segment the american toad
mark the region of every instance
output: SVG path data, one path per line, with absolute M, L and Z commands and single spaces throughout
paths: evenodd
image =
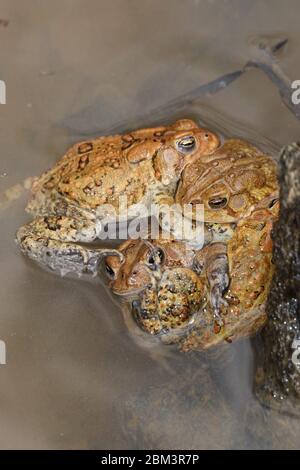
M 228 284 L 227 264 L 223 262 L 226 249 L 224 244 L 213 244 L 204 249 L 206 254 L 203 260 L 197 259 L 197 252 L 182 241 L 161 238 L 157 240 L 128 240 L 118 248 L 120 256 L 108 256 L 105 260 L 105 268 L 109 281 L 109 285 L 113 292 L 122 297 L 124 301 L 132 303 L 133 311 L 139 325 L 150 334 L 157 335 L 164 341 L 173 342 L 186 335 L 190 330 L 203 321 L 203 311 L 208 312 L 210 326 L 213 325 L 213 308 L 207 307 L 215 304 L 221 297 Z
M 272 249 L 271 232 L 274 219 L 278 216 L 278 203 L 269 210 L 258 210 L 253 212 L 252 216 L 241 221 L 238 225 L 231 240 L 227 242 L 226 248 L 228 263 L 229 284 L 223 295 L 223 301 L 220 306 L 220 317 L 222 322 L 214 322 L 214 335 L 211 326 L 209 330 L 198 326 L 182 341 L 181 348 L 185 351 L 197 349 L 205 349 L 218 343 L 223 340 L 231 341 L 235 339 L 251 335 L 263 326 L 266 320 L 265 303 L 274 271 L 274 266 L 272 262 Z M 202 262 L 206 249 L 210 250 L 214 245 L 210 245 L 196 254 L 196 258 Z M 210 270 L 210 262 L 206 266 Z
M 58 162 L 55 166 L 35 181 L 32 188 L 33 195 L 27 209 L 36 219 L 20 228 L 17 234 L 17 240 L 23 252 L 43 265 L 63 273 L 71 271 L 80 274 L 86 270 L 95 274 L 99 252 L 91 247 L 83 247 L 81 243 L 89 243 L 97 239 L 103 227 L 103 220 L 109 223 L 112 207 L 116 212 L 118 219 L 122 220 L 122 209 L 119 205 L 121 196 L 126 196 L 128 209 L 132 209 L 131 215 L 139 202 L 147 205 L 173 202 L 176 185 L 185 166 L 205 154 L 213 152 L 219 146 L 219 139 L 214 133 L 198 127 L 192 120 L 182 119 L 169 126 L 137 130 L 123 135 L 101 137 L 74 145 Z
M 183 171 L 176 195 L 176 201 L 180 204 L 204 204 L 204 219 L 206 223 L 235 223 L 244 218 L 250 216 L 252 212 L 258 208 L 267 208 L 275 204 L 278 198 L 277 166 L 272 157 L 261 152 L 249 143 L 241 140 L 229 139 L 211 155 L 205 155 L 190 165 Z
M 119 247 L 120 257 L 108 256 L 105 260 L 105 268 L 109 281 L 110 288 L 127 303 L 131 303 L 131 310 L 141 328 L 148 333 L 156 336 L 166 343 L 178 343 L 183 351 L 206 349 L 225 340 L 229 341 L 255 333 L 265 322 L 264 304 L 273 272 L 269 223 L 264 223 L 266 215 L 256 212 L 251 222 L 244 223 L 240 230 L 236 232 L 228 244 L 214 243 L 200 250 L 193 250 L 183 242 L 171 240 L 128 240 Z M 219 302 L 223 322 L 221 327 L 216 320 L 214 313 L 215 303 Z M 227 252 L 231 261 L 228 269 L 226 258 Z M 227 302 L 222 302 L 223 295 Z M 235 256 L 230 256 L 233 251 Z
M 269 238 L 273 223 L 278 215 L 278 199 L 279 195 L 276 164 L 272 157 L 263 153 L 250 144 L 241 140 L 229 139 L 211 155 L 204 156 L 199 160 L 194 162 L 183 171 L 176 195 L 176 201 L 180 204 L 204 204 L 204 221 L 214 230 L 219 226 L 219 241 L 228 241 L 228 234 L 234 233 L 234 238 L 228 245 L 228 263 L 230 267 L 234 264 L 237 250 L 241 250 L 240 256 L 244 256 L 243 265 L 241 262 L 241 269 L 248 265 L 247 261 L 250 257 L 250 253 L 247 253 L 248 247 L 251 247 L 251 257 L 261 252 L 260 241 L 260 234 L 254 236 L 255 232 L 254 226 L 267 226 L 265 236 Z M 236 227 L 232 232 L 225 232 L 226 240 L 221 230 L 230 223 L 234 223 Z M 216 305 L 215 316 L 221 316 L 220 309 Z M 256 224 L 256 217 L 260 217 L 260 223 Z

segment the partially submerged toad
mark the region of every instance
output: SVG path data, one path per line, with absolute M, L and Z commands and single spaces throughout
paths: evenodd
M 105 260 L 105 268 L 110 287 L 114 293 L 120 296 L 127 302 L 131 302 L 138 322 L 143 329 L 151 334 L 175 338 L 181 337 L 185 330 L 196 323 L 203 309 L 208 303 L 212 306 L 221 299 L 223 291 L 228 285 L 227 265 L 221 262 L 225 249 L 223 244 L 214 244 L 207 248 L 205 258 L 200 262 L 196 255 L 196 251 L 181 241 L 161 238 L 157 240 L 129 240 L 123 243 L 118 249 L 120 256 L 108 256 Z
M 211 243 L 199 251 L 182 242 L 169 240 L 129 241 L 118 248 L 124 259 L 107 257 L 106 268 L 111 274 L 111 286 L 114 292 L 130 299 L 138 299 L 133 304 L 136 317 L 143 329 L 152 334 L 158 335 L 166 342 L 179 342 L 183 350 L 204 349 L 225 339 L 229 340 L 248 335 L 256 331 L 265 321 L 264 306 L 273 272 L 271 232 L 273 224 L 278 216 L 278 186 L 276 174 L 276 165 L 272 158 L 262 153 L 247 142 L 233 139 L 227 141 L 211 155 L 206 155 L 187 166 L 182 174 L 176 195 L 176 201 L 181 203 L 204 204 L 205 222 L 218 231 L 220 242 L 224 233 L 223 243 Z M 226 228 L 229 223 L 236 225 L 229 237 Z M 158 262 L 154 262 L 156 250 L 159 250 Z M 149 265 L 149 256 L 155 264 Z
M 251 215 L 254 210 L 270 208 L 277 203 L 279 195 L 277 176 L 277 166 L 272 157 L 261 152 L 257 148 L 245 141 L 237 139 L 229 139 L 212 154 L 204 156 L 186 167 L 182 174 L 176 193 L 176 202 L 180 204 L 204 204 L 204 219 L 206 223 L 235 223 Z
M 138 323 L 144 330 L 168 343 L 179 342 L 182 350 L 205 349 L 225 339 L 229 340 L 254 333 L 265 321 L 264 304 L 273 272 L 271 235 L 272 225 L 278 214 L 278 188 L 275 162 L 246 141 L 230 139 L 220 147 L 218 137 L 212 132 L 198 127 L 193 121 L 184 119 L 169 126 L 138 130 L 125 135 L 104 137 L 74 145 L 54 167 L 34 182 L 32 198 L 27 209 L 35 217 L 33 221 L 20 228 L 17 234 L 17 240 L 23 252 L 43 265 L 60 272 L 97 273 L 101 256 L 106 256 L 106 270 L 112 290 L 131 304 Z M 139 204 L 170 204 L 175 201 L 180 204 L 203 204 L 206 228 L 214 235 L 206 240 L 207 245 L 202 249 L 170 236 L 151 239 L 128 240 L 117 249 L 99 248 L 91 243 L 99 237 L 104 219 L 108 223 L 111 215 L 107 207 L 107 202 L 114 209 L 120 222 L 123 216 L 119 196 L 126 196 L 131 210 Z
M 231 340 L 252 334 L 264 324 L 265 319 L 264 304 L 273 272 L 269 239 L 269 226 L 262 226 L 257 216 L 257 222 L 246 228 L 247 234 L 242 232 L 233 237 L 229 244 L 215 243 L 207 246 L 201 250 L 192 250 L 184 242 L 172 240 L 128 240 L 119 247 L 120 256 L 108 256 L 105 260 L 105 268 L 109 281 L 110 289 L 127 303 L 131 303 L 131 310 L 141 328 L 148 333 L 156 336 L 166 343 L 178 343 L 183 351 L 205 349 L 224 340 Z M 214 314 L 215 304 L 220 306 L 222 325 L 218 323 Z M 227 251 L 235 250 L 235 255 L 229 268 L 227 264 Z M 246 235 L 251 235 L 245 246 Z
M 102 221 L 109 222 L 112 215 L 110 211 L 114 210 L 119 220 L 123 220 L 120 205 L 120 196 L 127 196 L 127 205 L 133 217 L 135 207 L 141 202 L 147 206 L 151 204 L 172 204 L 177 183 L 183 170 L 187 165 L 204 155 L 213 152 L 219 145 L 219 138 L 211 131 L 201 128 L 192 120 L 182 119 L 171 125 L 133 131 L 127 134 L 102 137 L 76 144 L 59 160 L 57 164 L 34 182 L 32 189 L 32 197 L 26 210 L 35 217 L 33 221 L 20 228 L 17 234 L 17 241 L 24 253 L 41 264 L 63 273 L 71 271 L 80 274 L 85 271 L 96 273 L 96 267 L 99 254 L 94 248 L 81 246 L 82 242 L 88 243 L 96 240 L 103 228 Z

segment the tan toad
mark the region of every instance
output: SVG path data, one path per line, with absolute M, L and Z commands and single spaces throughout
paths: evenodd
M 205 260 L 197 259 L 197 252 L 182 241 L 161 238 L 157 240 L 127 240 L 118 249 L 120 256 L 108 256 L 105 260 L 105 267 L 110 287 L 114 293 L 122 297 L 125 302 L 132 302 L 138 323 L 144 330 L 151 334 L 158 335 L 165 341 L 172 342 L 184 335 L 197 324 L 202 322 L 202 312 L 209 308 L 210 326 L 214 324 L 214 306 L 221 303 L 222 296 L 229 284 L 226 259 L 226 245 L 218 243 L 212 244 L 205 249 Z
M 195 161 L 184 170 L 176 194 L 176 201 L 180 204 L 204 204 L 204 218 L 206 223 L 235 223 L 244 218 L 250 216 L 253 211 L 259 208 L 269 208 L 278 200 L 277 166 L 272 157 L 263 153 L 248 142 L 236 139 L 229 139 L 211 155 L 205 155 L 200 159 Z
M 105 267 L 111 290 L 127 303 L 131 303 L 131 310 L 141 328 L 148 333 L 156 336 L 166 343 L 178 343 L 183 351 L 206 349 L 225 340 L 229 341 L 254 334 L 266 321 L 264 306 L 273 272 L 272 257 L 272 245 L 270 237 L 271 219 L 266 223 L 267 214 L 258 211 L 253 214 L 253 218 L 244 222 L 228 243 L 213 243 L 200 250 L 193 250 L 183 242 L 171 240 L 129 240 L 122 244 L 114 254 L 119 252 L 119 256 L 108 256 L 105 260 Z M 216 305 L 220 308 L 222 324 L 217 321 L 215 314 Z M 230 262 L 228 266 L 227 255 Z
M 175 200 L 180 203 L 204 204 L 205 222 L 213 226 L 213 230 L 217 230 L 222 240 L 222 232 L 226 233 L 225 243 L 210 244 L 201 250 L 195 250 L 183 243 L 179 266 L 170 268 L 170 261 L 166 261 L 163 268 L 153 270 L 155 275 L 146 269 L 148 282 L 143 284 L 145 277 L 139 276 L 139 289 L 130 293 L 139 296 L 139 307 L 137 315 L 141 324 L 146 331 L 176 341 L 180 340 L 181 348 L 185 350 L 206 348 L 225 339 L 229 340 L 250 334 L 257 330 L 265 321 L 264 305 L 273 273 L 271 232 L 273 223 L 278 218 L 278 186 L 276 174 L 276 165 L 271 157 L 262 153 L 247 142 L 232 139 L 227 141 L 211 155 L 207 155 L 187 166 L 182 174 Z M 118 293 L 119 273 L 123 275 L 122 284 L 125 292 L 129 293 L 129 285 L 125 286 L 124 281 L 129 279 L 124 270 L 128 268 L 129 258 L 131 268 L 145 269 L 144 258 L 129 256 L 121 250 L 126 262 L 114 258 L 114 262 L 120 265 L 116 279 L 112 284 L 114 291 Z M 234 222 L 235 228 L 228 242 L 226 225 Z M 176 321 L 171 320 L 175 314 Z
M 95 241 L 103 228 L 103 221 L 110 222 L 111 208 L 115 209 L 118 219 L 122 220 L 122 209 L 119 205 L 119 196 L 126 196 L 129 209 L 134 209 L 139 202 L 147 205 L 158 204 L 162 201 L 171 204 L 174 200 L 176 185 L 185 166 L 205 154 L 213 152 L 219 146 L 219 139 L 214 133 L 198 127 L 192 120 L 182 119 L 169 126 L 137 130 L 123 135 L 101 137 L 74 145 L 58 162 L 55 166 L 35 181 L 32 190 L 33 194 L 27 208 L 28 212 L 35 216 L 34 220 L 20 228 L 17 234 L 17 240 L 23 252 L 43 265 L 63 273 L 71 271 L 79 274 L 85 271 L 96 273 L 99 254 L 95 249 L 80 244 Z

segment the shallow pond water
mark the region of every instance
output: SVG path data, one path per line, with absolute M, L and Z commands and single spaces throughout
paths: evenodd
M 1 107 L 0 223 L 1 227 L 0 338 L 6 342 L 8 363 L 0 368 L 0 448 L 187 448 L 298 448 L 300 436 L 300 421 L 262 408 L 252 395 L 258 339 L 242 341 L 203 353 L 181 354 L 174 348 L 147 341 L 132 328 L 130 322 L 100 280 L 83 281 L 58 277 L 43 270 L 22 256 L 14 242 L 14 232 L 28 217 L 24 211 L 28 194 L 22 187 L 24 180 L 50 167 L 69 145 L 83 137 L 163 122 L 179 117 L 193 117 L 227 136 L 244 137 L 275 155 L 283 144 L 299 138 L 299 122 L 282 103 L 277 89 L 260 70 L 250 70 L 222 91 L 170 112 L 165 104 L 199 85 L 242 67 L 249 58 L 249 38 L 254 35 L 288 32 L 290 42 L 279 63 L 292 79 L 300 78 L 298 55 L 300 44 L 298 21 L 299 4 L 291 0 L 289 10 L 280 2 L 215 2 L 181 1 L 151 2 L 101 2 L 76 0 L 40 5 L 31 0 L 24 7 L 20 2 L 2 0 L 2 15 L 9 20 L 8 26 L 0 26 L 0 35 L 6 46 L 0 52 L 7 89 L 7 104 Z M 223 40 L 215 41 L 215 30 Z

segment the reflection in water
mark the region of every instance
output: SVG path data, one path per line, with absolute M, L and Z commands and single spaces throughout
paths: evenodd
M 2 192 L 0 192 L 0 210 L 5 209 L 9 206 L 11 202 L 15 201 L 21 197 L 23 195 L 24 191 L 28 191 L 32 185 L 33 179 L 34 178 L 30 177 L 25 179 L 22 183 L 18 183 L 14 185 Z

